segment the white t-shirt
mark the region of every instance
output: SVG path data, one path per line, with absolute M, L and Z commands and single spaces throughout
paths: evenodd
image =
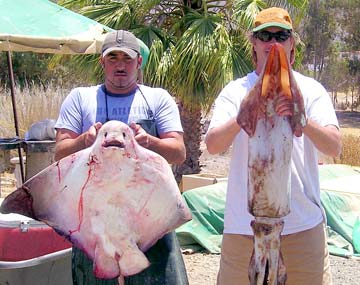
M 60 112 L 55 128 L 63 128 L 68 129 L 78 134 L 80 134 L 88 130 L 90 126 L 97 122 L 107 122 L 107 116 L 109 120 L 118 120 L 128 124 L 143 119 L 149 119 L 148 113 L 149 107 L 153 114 L 158 134 L 175 131 L 176 132 L 183 132 L 178 109 L 175 101 L 167 91 L 161 88 L 153 88 L 143 85 L 139 85 L 135 91 L 128 94 L 120 95 L 115 95 L 108 92 L 106 97 L 105 89 L 103 85 L 86 87 L 80 87 L 73 89 L 65 99 L 61 107 Z M 146 101 L 139 90 L 139 87 L 145 97 Z
M 282 233 L 284 235 L 306 230 L 318 225 L 324 218 L 320 200 L 320 193 L 317 150 L 312 143 L 305 135 L 294 137 L 291 166 L 291 197 L 290 214 L 284 217 L 285 224 Z M 249 235 L 254 234 L 249 223 L 255 218 L 247 211 L 247 186 L 248 164 L 248 136 L 242 129 L 233 141 L 227 192 L 224 223 L 224 233 L 244 234 Z M 311 78 L 304 76 L 294 71 L 293 73 L 304 98 L 306 116 L 323 126 L 330 125 L 338 126 L 337 118 L 330 97 L 322 85 Z M 255 83 L 258 77 L 254 71 L 246 76 L 230 82 L 221 92 L 216 100 L 212 118 L 209 129 L 219 126 L 237 116 L 242 100 Z

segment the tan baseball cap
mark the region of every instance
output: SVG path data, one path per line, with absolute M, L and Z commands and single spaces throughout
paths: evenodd
M 127 53 L 131 58 L 135 58 L 139 53 L 140 55 L 140 46 L 137 39 L 131 32 L 123 30 L 117 30 L 119 31 L 114 31 L 107 34 L 104 40 L 102 47 L 102 55 L 103 57 L 107 55 L 109 53 L 115 51 L 121 51 Z
M 287 30 L 291 30 L 293 29 L 292 25 L 292 21 L 287 11 L 281 8 L 276 7 L 272 7 L 272 8 L 265 9 L 258 13 L 258 14 L 255 19 L 254 24 L 253 32 L 256 32 L 263 29 L 270 27 L 279 27 Z

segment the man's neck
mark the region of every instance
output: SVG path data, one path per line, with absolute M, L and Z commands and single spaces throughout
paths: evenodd
M 135 82 L 130 85 L 126 87 L 117 87 L 112 85 L 112 84 L 105 81 L 104 85 L 107 92 L 108 92 L 114 95 L 125 95 L 134 92 L 137 88 L 138 86 L 136 82 Z
M 107 88 L 104 84 L 102 87 L 103 91 L 107 96 L 116 97 L 124 97 L 132 95 L 136 93 L 137 87 L 137 85 L 135 88 L 131 89 L 130 88 L 128 92 L 124 92 L 123 89 L 121 92 L 117 91 L 118 92 L 113 92 L 107 89 Z

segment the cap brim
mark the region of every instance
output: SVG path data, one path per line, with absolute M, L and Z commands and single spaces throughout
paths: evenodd
M 292 30 L 292 27 L 288 25 L 276 22 L 268 22 L 270 23 L 265 23 L 253 29 L 253 32 L 256 32 L 269 27 L 277 27 L 288 30 Z
M 102 54 L 103 57 L 110 53 L 110 52 L 121 51 L 129 55 L 133 59 L 137 57 L 138 53 L 134 50 L 129 48 L 121 47 L 113 47 L 105 50 Z

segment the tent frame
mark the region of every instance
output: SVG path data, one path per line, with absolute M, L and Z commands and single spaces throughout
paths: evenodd
M 20 138 L 17 111 L 15 97 L 15 96 L 14 76 L 12 63 L 11 52 L 7 50 L 7 55 L 8 71 L 10 82 L 11 97 L 13 113 L 14 117 L 14 124 L 16 137 Z M 20 163 L 21 181 L 23 184 L 25 181 L 25 177 L 24 164 L 21 147 L 20 143 L 17 147 L 18 151 L 19 163 Z

